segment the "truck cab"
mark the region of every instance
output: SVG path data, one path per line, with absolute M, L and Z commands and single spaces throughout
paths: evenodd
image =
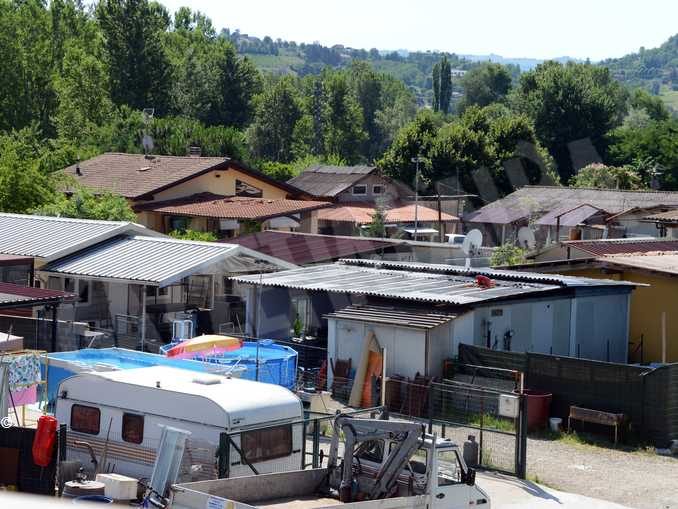
M 490 509 L 490 500 L 486 493 L 475 484 L 475 470 L 467 466 L 457 444 L 448 439 L 437 439 L 433 436 L 427 435 L 398 478 L 398 496 L 431 495 L 432 509 L 458 509 L 476 506 L 485 509 Z M 376 439 L 362 443 L 355 454 L 353 469 L 357 475 L 375 475 L 388 455 L 384 453 L 397 446 L 397 442 Z

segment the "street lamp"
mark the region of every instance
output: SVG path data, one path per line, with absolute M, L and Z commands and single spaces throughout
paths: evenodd
M 418 237 L 418 193 L 419 171 L 419 163 L 426 160 L 420 155 L 410 160 L 416 164 L 415 177 L 415 223 L 414 240 L 416 241 Z

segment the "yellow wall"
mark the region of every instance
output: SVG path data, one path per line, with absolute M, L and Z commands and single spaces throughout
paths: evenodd
M 204 192 L 209 192 L 229 196 L 235 195 L 235 180 L 240 180 L 261 190 L 264 198 L 269 198 L 274 199 L 287 197 L 287 192 L 279 188 L 234 169 L 227 170 L 215 170 L 199 176 L 165 190 L 154 195 L 154 201 L 159 201 L 184 197 L 194 194 Z
M 666 313 L 667 362 L 678 362 L 678 278 L 671 277 L 658 274 L 649 274 L 639 271 L 627 270 L 617 274 L 604 274 L 598 269 L 587 269 L 583 270 L 567 271 L 567 275 L 577 275 L 587 277 L 621 280 L 652 285 L 648 287 L 637 287 L 633 292 L 631 298 L 630 328 L 629 339 L 633 344 L 629 347 L 630 362 L 640 362 L 640 352 L 633 353 L 642 335 L 643 339 L 643 362 L 662 362 L 662 341 L 661 318 L 662 312 Z

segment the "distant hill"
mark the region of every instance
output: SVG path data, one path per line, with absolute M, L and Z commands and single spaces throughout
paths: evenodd
M 648 49 L 640 48 L 639 52 L 630 54 L 620 58 L 604 60 L 601 64 L 607 66 L 618 80 L 630 86 L 640 86 L 648 89 L 651 93 L 661 95 L 665 102 L 678 111 L 678 33 L 670 38 L 658 48 Z
M 538 65 L 544 62 L 544 59 L 526 58 L 519 58 L 505 57 L 496 54 L 482 55 L 473 55 L 465 54 L 460 57 L 475 62 L 484 62 L 488 61 L 505 65 L 514 65 L 519 67 L 522 72 L 528 71 L 533 69 Z M 565 56 L 549 59 L 563 63 L 566 63 L 570 61 L 578 62 L 582 62 L 581 60 L 570 57 Z
M 329 47 L 316 43 L 307 44 L 266 37 L 262 39 L 235 31 L 224 29 L 221 34 L 232 42 L 241 54 L 245 55 L 261 70 L 276 74 L 294 74 L 300 76 L 318 74 L 327 65 L 338 68 L 349 66 L 352 60 L 366 60 L 377 70 L 402 81 L 414 92 L 421 106 L 430 104 L 432 100 L 432 67 L 445 54 L 453 70 L 466 71 L 478 65 L 478 63 L 455 54 L 436 51 L 414 52 L 405 50 L 385 51 L 374 48 L 369 50 L 352 48 L 341 45 Z M 458 74 L 453 80 L 453 98 L 459 96 L 461 90 Z M 517 76 L 521 71 L 517 65 L 512 67 L 512 72 Z

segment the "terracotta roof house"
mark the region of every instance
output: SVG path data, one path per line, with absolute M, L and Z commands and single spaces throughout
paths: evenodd
M 387 235 L 410 235 L 409 230 L 414 231 L 415 215 L 418 222 L 418 239 L 432 240 L 434 237 L 443 238 L 445 233 L 455 233 L 458 219 L 450 210 L 457 210 L 457 203 L 442 203 L 440 213 L 420 202 L 416 215 L 413 201 L 414 191 L 402 183 L 381 174 L 376 166 L 341 166 L 317 165 L 304 170 L 301 174 L 287 182 L 318 198 L 334 202 L 332 207 L 318 212 L 318 232 L 325 234 L 351 236 L 359 233 L 361 228 L 372 222 L 372 217 L 379 206 L 384 208 L 388 225 Z
M 259 171 L 251 168 L 238 161 L 225 157 L 173 156 L 118 153 L 105 153 L 67 168 L 63 171 L 94 192 L 112 192 L 128 199 L 138 215 L 139 223 L 161 232 L 188 228 L 200 231 L 213 231 L 222 237 L 232 237 L 240 232 L 240 220 L 257 221 L 262 219 L 282 218 L 280 222 L 284 229 L 313 228 L 314 210 L 324 205 L 318 202 L 300 203 L 313 197 L 309 194 L 287 183 L 278 181 Z M 251 211 L 239 217 L 234 210 L 246 208 Z M 277 227 L 268 223 L 267 227 Z
M 610 189 L 576 188 L 557 186 L 525 186 L 498 200 L 463 216 L 463 220 L 469 227 L 482 228 L 497 245 L 515 239 L 520 228 L 529 224 L 536 230 L 537 240 L 545 244 L 570 238 L 575 239 L 618 238 L 635 235 L 658 235 L 655 226 L 644 220 L 650 213 L 678 209 L 678 192 L 656 191 L 635 191 Z

